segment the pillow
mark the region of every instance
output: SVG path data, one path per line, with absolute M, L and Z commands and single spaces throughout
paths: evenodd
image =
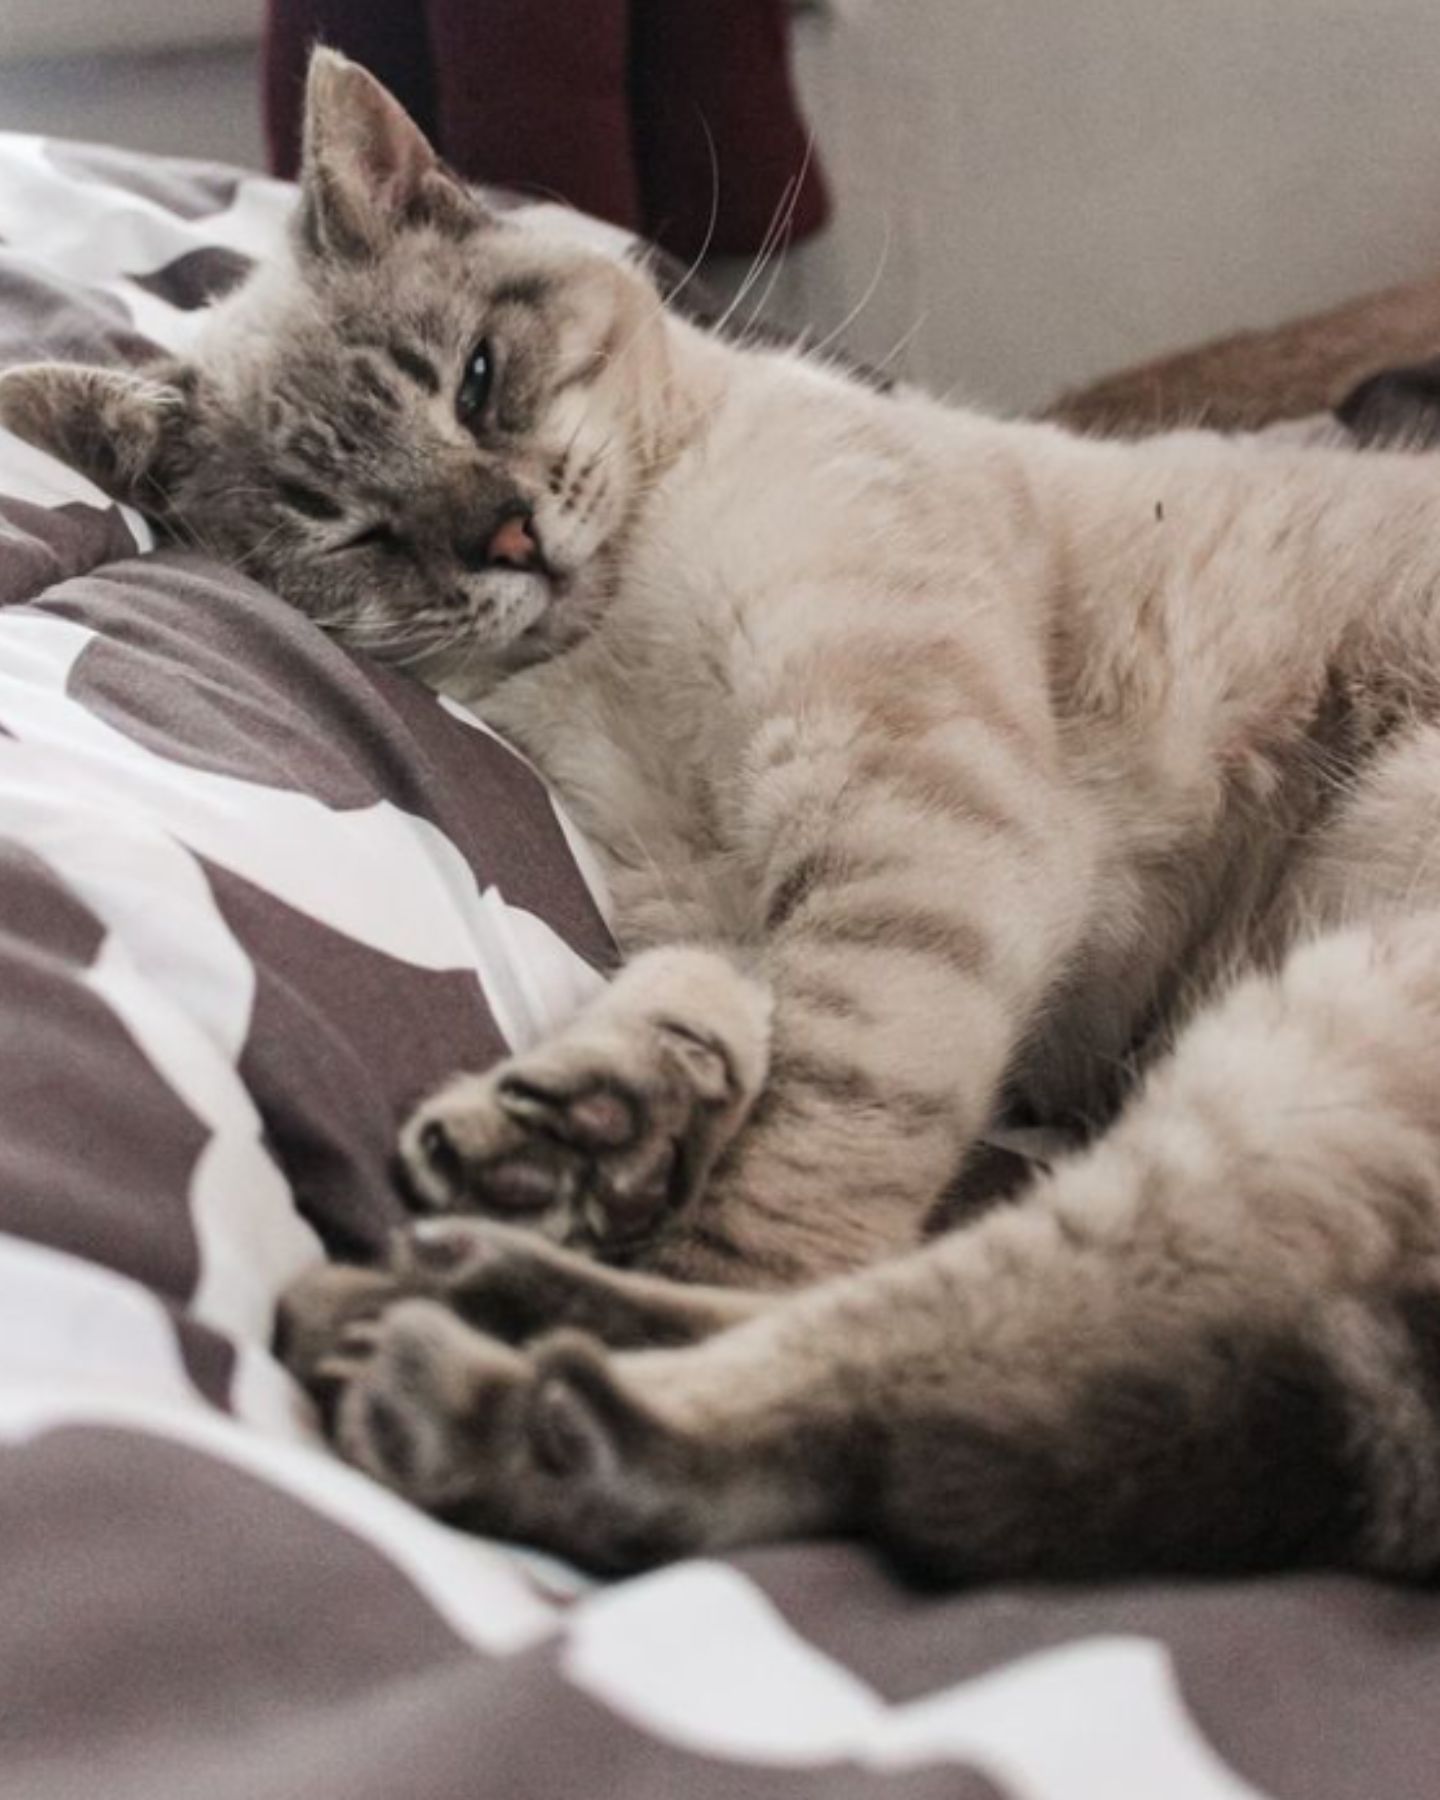
M 276 1287 L 320 1251 L 373 1252 L 404 1216 L 388 1169 L 397 1121 L 425 1090 L 459 1067 L 482 1066 L 549 1029 L 595 990 L 612 946 L 563 824 L 536 775 L 463 710 L 344 650 L 268 592 L 194 548 L 147 553 L 149 529 L 63 466 L 0 434 L 0 828 L 0 914 L 15 991 L 6 1026 L 28 1052 L 0 1069 L 17 1121 L 0 1139 L 0 1230 L 140 1281 L 172 1314 L 188 1371 L 211 1400 L 233 1405 L 237 1358 L 265 1348 Z M 10 141 L 0 162 L 0 305 L 6 356 L 133 356 L 145 340 L 171 349 L 186 338 L 207 295 L 233 282 L 283 221 L 288 194 L 276 184 L 32 140 Z

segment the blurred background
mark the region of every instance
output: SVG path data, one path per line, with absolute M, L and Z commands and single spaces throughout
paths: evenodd
M 1020 410 L 1112 368 L 1240 327 L 1261 326 L 1440 268 L 1440 9 L 1435 0 L 818 0 L 794 9 L 791 44 L 800 115 L 813 131 L 834 211 L 828 227 L 791 248 L 750 285 L 740 311 L 836 333 L 857 355 L 937 387 Z M 0 0 L 0 129 L 43 132 L 263 167 L 261 0 Z M 711 278 L 734 294 L 751 258 L 714 259 Z M 470 0 L 469 13 L 483 23 L 485 0 Z M 578 24 L 590 0 L 568 0 Z

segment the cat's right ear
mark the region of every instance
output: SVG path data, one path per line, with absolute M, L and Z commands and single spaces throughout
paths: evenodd
M 488 220 L 484 207 L 443 164 L 405 110 L 372 75 L 337 52 L 319 46 L 312 55 L 307 78 L 300 203 L 295 232 L 302 255 L 355 263 L 372 260 L 387 248 L 398 231 L 427 224 L 452 237 L 467 237 Z
M 0 423 L 36 447 L 52 453 L 80 471 L 111 497 L 153 513 L 164 513 L 169 485 L 188 457 L 193 408 L 189 371 L 177 363 L 142 372 L 60 363 L 41 363 L 13 368 L 0 375 Z

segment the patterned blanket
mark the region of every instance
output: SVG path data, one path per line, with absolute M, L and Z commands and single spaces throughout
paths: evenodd
M 1430 1684 L 1440 1678 L 1440 1599 L 1339 1579 L 926 1595 L 900 1588 L 861 1548 L 828 1542 L 777 1547 L 595 1590 L 555 1564 L 436 1525 L 334 1460 L 318 1441 L 306 1402 L 267 1351 L 276 1291 L 324 1247 L 363 1251 L 401 1217 L 386 1169 L 395 1119 L 439 1075 L 528 1042 L 592 992 L 611 952 L 586 852 L 528 768 L 465 715 L 340 649 L 256 585 L 195 549 L 155 551 L 145 527 L 60 466 L 0 433 L 0 1793 L 8 1800 L 330 1800 L 550 1800 L 903 1796 L 905 1800 L 1433 1800 L 1440 1755 Z M 231 171 L 0 136 L 0 363 L 47 355 L 119 359 L 186 344 L 201 306 L 282 228 L 290 191 Z

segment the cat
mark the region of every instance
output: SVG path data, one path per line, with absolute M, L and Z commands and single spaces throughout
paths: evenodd
M 552 1041 L 441 1088 L 404 1126 L 400 1144 L 419 1217 L 378 1268 L 319 1268 L 285 1298 L 281 1342 L 348 1459 L 437 1514 L 617 1572 L 769 1536 L 860 1533 L 927 1580 L 1334 1567 L 1421 1578 L 1440 1567 L 1440 479 L 1422 456 L 1348 453 L 1194 433 L 1112 444 L 864 387 L 801 356 L 722 343 L 664 309 L 645 273 L 497 217 L 449 175 L 397 104 L 362 71 L 322 51 L 309 72 L 304 171 L 291 248 L 213 312 L 191 358 L 132 372 L 40 365 L 0 379 L 0 418 L 172 528 L 236 558 L 338 635 L 471 702 L 540 764 L 603 855 L 627 962 L 600 998 Z M 1040 1117 L 1104 1118 L 1120 1092 L 1119 1117 L 1012 1201 L 924 1243 L 924 1222 L 1002 1097 Z

